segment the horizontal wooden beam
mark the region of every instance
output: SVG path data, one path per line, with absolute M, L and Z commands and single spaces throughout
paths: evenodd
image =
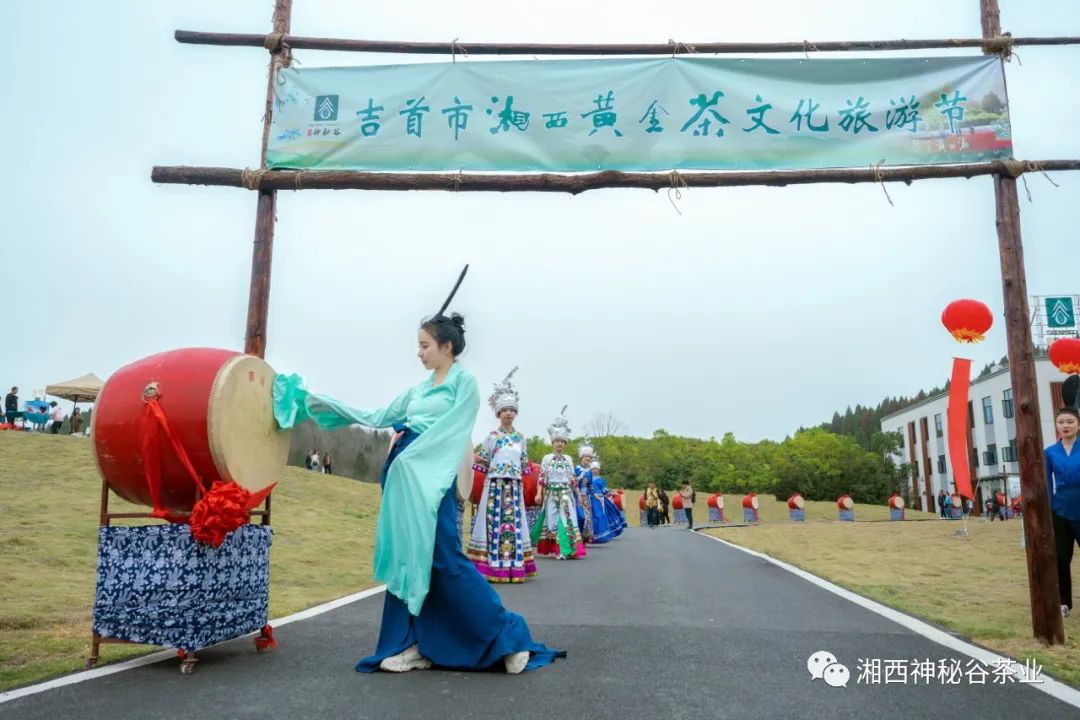
M 281 170 L 257 171 L 216 167 L 158 166 L 153 168 L 151 178 L 155 183 L 243 187 L 250 189 L 297 190 L 302 189 L 355 189 L 392 191 L 431 190 L 473 192 L 561 192 L 573 194 L 604 188 L 633 188 L 657 190 L 678 187 L 780 186 L 819 183 L 911 182 L 916 180 L 993 175 L 1017 176 L 1025 172 L 1080 170 L 1080 159 L 1075 160 L 1001 161 L 944 165 L 814 169 L 805 170 L 648 173 L 609 171 L 577 175 L 554 174 L 509 175 L 505 174 L 387 173 L 328 170 L 307 171 Z
M 283 44 L 293 49 L 327 50 L 376 53 L 490 55 L 662 55 L 685 54 L 784 53 L 857 51 L 917 50 L 941 48 L 979 48 L 999 52 L 1021 45 L 1080 45 L 1080 36 L 1042 37 L 1004 37 L 987 40 L 982 38 L 842 41 L 732 42 L 686 43 L 682 42 L 623 44 L 480 43 L 451 41 L 433 42 L 382 41 L 309 37 L 290 35 L 276 36 L 260 34 L 218 33 L 176 30 L 174 36 L 181 43 L 209 45 L 259 47 L 277 49 Z

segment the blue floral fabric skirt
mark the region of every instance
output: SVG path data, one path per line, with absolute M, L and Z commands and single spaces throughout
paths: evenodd
M 193 651 L 261 629 L 267 622 L 269 587 L 269 551 L 272 539 L 270 526 L 247 524 L 228 534 L 220 547 L 214 548 L 194 541 L 186 523 L 145 526 L 100 528 L 96 590 L 93 611 L 93 631 L 102 636 Z

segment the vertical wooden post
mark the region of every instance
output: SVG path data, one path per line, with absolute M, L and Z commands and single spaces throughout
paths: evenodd
M 265 356 L 276 205 L 276 190 L 258 190 L 258 195 L 245 345 L 245 352 L 260 357 Z M 279 42 L 276 47 L 269 48 L 270 54 L 269 72 L 259 168 L 265 165 L 273 108 L 275 78 L 277 69 L 288 66 L 291 60 L 291 51 Z M 272 34 L 290 33 L 292 0 L 275 0 Z
M 1036 376 L 1023 255 L 1016 178 L 995 175 L 996 222 L 999 244 L 1010 373 L 1015 403 L 1015 419 L 1023 501 L 1023 513 L 1033 630 L 1036 638 L 1049 644 L 1064 644 L 1064 636 L 1056 564 L 1056 557 L 1044 465 Z M 983 38 L 999 37 L 1001 33 L 999 0 L 980 0 Z

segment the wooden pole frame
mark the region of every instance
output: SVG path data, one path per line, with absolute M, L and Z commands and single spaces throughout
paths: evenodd
M 152 168 L 151 179 L 156 183 L 243 187 L 262 190 L 349 189 L 393 191 L 415 190 L 528 192 L 563 192 L 574 194 L 605 188 L 633 188 L 657 190 L 676 187 L 726 187 L 756 185 L 784 187 L 790 185 L 824 183 L 910 182 L 918 180 L 995 175 L 1017 175 L 1038 171 L 1080 170 L 1080 159 L 1074 160 L 1008 161 L 916 166 L 818 169 L 781 171 L 668 172 L 658 173 L 607 171 L 583 174 L 382 173 L 359 171 L 318 170 L 314 171 L 272 170 L 257 173 L 246 169 L 178 166 L 159 166 Z
M 1040 162 L 1000 161 L 939 166 L 853 168 L 797 171 L 665 174 L 605 172 L 582 175 L 492 175 L 376 173 L 337 171 L 255 171 L 225 168 L 155 167 L 151 173 L 154 182 L 248 187 L 258 193 L 245 352 L 264 357 L 277 190 L 324 189 L 581 192 L 602 187 L 668 188 L 798 184 L 830 182 L 899 182 L 948 177 L 993 175 L 1010 372 L 1015 399 L 1017 438 L 1021 471 L 1033 636 L 1050 645 L 1064 642 L 1049 505 L 1047 498 L 1035 370 L 1030 329 L 1016 178 L 1024 172 L 1080 169 L 1080 160 L 1051 160 Z M 271 52 L 260 168 L 264 168 L 273 107 L 273 85 L 276 69 L 290 65 L 292 49 L 429 54 L 525 55 L 652 55 L 809 52 L 902 50 L 937 48 L 978 48 L 1006 59 L 1015 45 L 1080 45 L 1080 36 L 1014 38 L 1002 33 L 998 0 L 979 0 L 982 37 L 963 39 L 690 44 L 671 40 L 666 44 L 530 44 L 401 42 L 314 38 L 290 35 L 292 0 L 276 0 L 271 35 L 176 31 L 175 39 L 181 43 L 263 47 Z M 264 522 L 270 520 L 268 497 Z
M 694 43 L 670 40 L 666 43 L 608 44 L 489 43 L 448 41 L 434 42 L 379 41 L 285 35 L 280 41 L 294 49 L 406 54 L 533 55 L 647 55 L 828 52 L 979 48 L 999 52 L 1014 46 L 1055 46 L 1080 44 L 1080 36 L 1042 37 L 1014 37 L 1007 35 L 984 38 L 837 41 L 765 42 L 752 43 L 736 42 L 716 42 Z M 177 30 L 173 36 L 179 43 L 225 46 L 264 47 L 271 36 L 255 34 L 219 33 Z
M 1047 644 L 1063 644 L 1065 640 L 1060 601 L 1055 548 L 1043 451 L 1036 376 L 1021 232 L 1018 189 L 1015 178 L 999 174 L 994 176 L 995 203 L 1011 385 L 1014 390 L 1016 435 L 1020 467 L 1024 529 L 1033 631 L 1036 638 Z M 979 0 L 983 37 L 995 37 L 1001 34 L 999 0 Z

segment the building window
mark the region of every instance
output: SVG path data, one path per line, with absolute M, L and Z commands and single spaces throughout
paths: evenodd
M 979 454 L 977 448 L 972 448 L 970 452 L 971 459 L 971 463 L 973 467 L 979 467 Z
M 913 477 L 917 479 L 920 477 L 919 472 L 919 464 L 917 460 L 912 462 L 912 469 Z
M 1016 439 L 1012 437 L 1008 446 L 1002 449 L 1002 462 L 1017 462 Z
M 905 446 L 905 441 L 903 427 L 897 429 L 897 433 L 899 436 L 899 448 L 904 450 Z
M 994 467 L 997 463 L 997 449 L 996 444 L 989 444 L 986 451 L 983 453 L 984 464 L 989 467 Z
M 941 413 L 937 413 L 934 417 L 935 429 L 936 437 L 940 438 L 943 437 L 943 422 Z
M 946 455 L 938 455 L 938 472 L 943 475 L 947 472 L 946 459 Z
M 975 427 L 975 423 L 973 409 L 973 401 L 969 401 L 968 406 L 968 411 L 969 427 L 974 430 Z
M 991 395 L 982 399 L 982 403 L 984 420 L 984 424 L 987 425 L 993 424 L 994 421 L 993 416 L 993 404 Z
M 1004 390 L 1002 404 L 1004 418 L 1014 418 L 1013 394 L 1011 388 Z

